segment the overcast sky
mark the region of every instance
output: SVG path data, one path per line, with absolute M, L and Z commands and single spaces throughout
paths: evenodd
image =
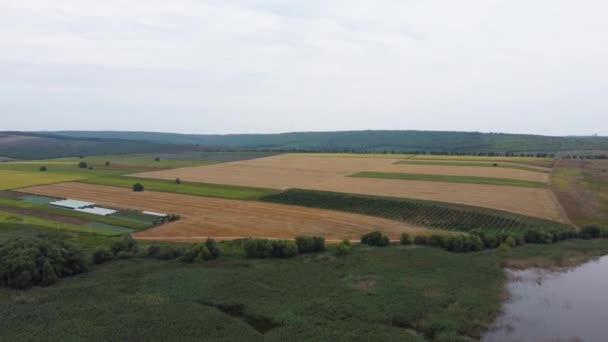
M 194 133 L 251 133 L 375 129 L 408 129 L 534 133 L 553 135 L 608 134 L 608 2 L 604 0 L 359 0 L 103 0 L 0 0 L 0 130 L 137 130 Z

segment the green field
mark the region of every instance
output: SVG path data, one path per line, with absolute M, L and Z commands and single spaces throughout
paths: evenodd
M 0 223 L 14 224 L 14 225 L 26 227 L 35 226 L 53 230 L 63 230 L 96 234 L 98 235 L 111 236 L 122 235 L 133 231 L 129 229 L 120 227 L 110 227 L 87 225 L 78 225 L 53 221 L 33 216 L 19 214 L 15 214 L 8 212 L 1 211 L 0 207 Z
M 176 193 L 190 195 L 236 199 L 255 199 L 275 192 L 278 190 L 227 185 L 200 183 L 184 182 L 178 184 L 174 181 L 145 178 L 125 177 L 99 177 L 81 180 L 83 183 L 131 188 L 133 184 L 138 182 L 144 185 L 146 190 Z
M 197 264 L 185 264 L 178 261 L 161 261 L 139 257 L 91 267 L 88 273 L 60 280 L 56 285 L 23 291 L 0 288 L 0 330 L 2 339 L 7 341 L 74 340 L 98 341 L 117 340 L 176 340 L 192 341 L 209 340 L 270 341 L 302 340 L 311 341 L 422 341 L 427 340 L 464 341 L 463 337 L 477 339 L 500 311 L 506 277 L 501 265 L 525 265 L 566 266 L 608 253 L 608 239 L 588 241 L 574 240 L 550 245 L 528 245 L 503 252 L 496 250 L 465 254 L 454 254 L 435 248 L 417 246 L 377 248 L 354 245 L 352 255 L 338 258 L 328 253 L 302 255 L 290 260 L 244 259 L 240 241 L 221 243 L 222 257 L 216 261 Z M 71 233 L 63 237 L 90 251 L 97 246 L 108 246 L 114 239 Z M 37 235 L 37 227 L 22 229 L 0 222 L 0 240 L 11 235 Z
M 438 161 L 416 160 L 403 160 L 395 163 L 395 164 L 418 165 L 445 166 L 458 166 L 481 167 L 491 167 L 504 168 L 524 170 L 533 172 L 544 173 L 550 173 L 550 171 L 538 168 L 525 166 L 526 165 L 518 165 L 514 163 L 506 163 L 478 162 L 456 161 Z
M 267 196 L 261 199 L 268 202 L 335 210 L 386 218 L 405 222 L 418 226 L 440 229 L 459 231 L 468 231 L 479 228 L 488 234 L 509 233 L 516 233 L 521 234 L 528 230 L 536 230 L 556 232 L 567 232 L 572 231 L 572 227 L 559 223 L 531 217 L 491 209 L 448 203 L 408 199 L 373 196 L 309 190 L 292 189 L 287 191 Z
M 144 155 L 138 154 L 133 155 L 127 154 L 125 155 L 111 155 L 87 156 L 83 158 L 75 157 L 50 159 L 45 161 L 51 162 L 70 163 L 76 165 L 80 162 L 83 161 L 99 167 L 104 166 L 106 162 L 110 162 L 110 168 L 114 164 L 116 165 L 132 167 L 142 166 L 149 167 L 176 167 L 199 166 L 217 163 L 215 161 L 201 160 L 192 160 L 170 159 L 160 154 L 148 154 Z M 158 157 L 158 161 L 154 160 Z
M 28 172 L 9 170 L 0 169 L 0 190 L 15 189 L 37 185 L 64 182 L 80 179 L 78 176 L 60 173 L 40 172 Z
M 136 230 L 142 230 L 150 227 L 151 223 L 126 219 L 119 216 L 109 215 L 111 216 L 103 216 L 80 212 L 68 209 L 41 204 L 35 204 L 24 201 L 5 198 L 0 198 L 0 211 L 2 207 L 19 208 L 34 210 L 42 214 L 54 214 L 82 219 L 93 222 L 106 223 L 104 224 L 119 226 Z
M 338 157 L 361 158 L 381 158 L 402 159 L 425 160 L 467 161 L 505 162 L 541 163 L 551 164 L 554 159 L 550 158 L 524 157 L 486 156 L 469 156 L 447 155 L 416 154 L 388 153 L 287 153 L 288 156 L 301 157 Z
M 349 176 L 352 177 L 375 178 L 420 181 L 441 182 L 460 183 L 498 185 L 501 186 L 515 186 L 524 187 L 543 188 L 547 187 L 547 183 L 515 179 L 497 178 L 487 177 L 465 176 L 440 175 L 422 174 L 398 173 L 382 172 L 360 172 Z

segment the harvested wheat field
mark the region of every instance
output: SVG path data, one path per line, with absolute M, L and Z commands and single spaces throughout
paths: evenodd
M 431 233 L 428 229 L 390 220 L 326 210 L 250 201 L 240 201 L 148 191 L 139 193 L 123 188 L 69 182 L 23 189 L 20 191 L 40 195 L 63 197 L 94 202 L 105 206 L 128 208 L 178 214 L 182 216 L 182 220 L 134 234 L 138 239 L 151 239 L 185 241 L 200 240 L 210 237 L 225 239 L 247 237 L 292 238 L 300 234 L 320 235 L 329 240 L 359 239 L 360 235 L 376 229 L 384 231 L 393 239 L 397 239 L 403 231 L 414 235 Z
M 286 155 L 199 167 L 140 173 L 132 176 L 165 179 L 179 178 L 188 181 L 260 187 L 279 189 L 296 188 L 431 200 L 464 204 L 485 207 L 563 222 L 567 221 L 560 206 L 549 189 L 489 185 L 365 178 L 354 178 L 348 176 L 361 171 L 402 172 L 417 172 L 413 170 L 431 172 L 431 167 L 436 174 L 461 175 L 481 175 L 488 177 L 509 174 L 511 179 L 518 175 L 525 175 L 531 180 L 538 180 L 546 182 L 548 175 L 531 171 L 480 167 L 444 166 L 434 166 L 393 164 L 400 159 L 382 158 L 353 158 L 305 157 Z

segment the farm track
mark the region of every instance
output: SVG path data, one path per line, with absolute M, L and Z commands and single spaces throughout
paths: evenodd
M 409 181 L 386 179 L 370 179 L 346 177 L 360 171 L 375 171 L 379 172 L 424 170 L 430 173 L 432 168 L 436 174 L 455 174 L 464 173 L 468 175 L 481 174 L 488 177 L 500 175 L 505 176 L 523 175 L 530 179 L 548 181 L 548 175 L 531 171 L 498 168 L 449 166 L 435 166 L 392 164 L 401 159 L 381 158 L 339 158 L 317 157 L 296 157 L 283 155 L 273 157 L 198 167 L 185 168 L 163 171 L 139 173 L 130 176 L 147 178 L 170 179 L 180 178 L 187 181 L 281 189 L 295 188 L 418 199 L 465 204 L 473 206 L 492 208 L 560 222 L 567 222 L 559 207 L 552 198 L 552 194 L 548 189 L 474 184 L 464 184 L 441 182 Z
M 410 225 L 392 220 L 327 210 L 260 202 L 231 200 L 167 193 L 147 191 L 139 193 L 124 188 L 76 183 L 64 183 L 60 184 L 32 187 L 20 191 L 40 195 L 66 197 L 93 202 L 103 205 L 178 214 L 182 216 L 182 220 L 133 234 L 140 239 L 153 239 L 179 241 L 201 240 L 208 237 L 239 238 L 252 236 L 290 239 L 300 234 L 321 235 L 330 240 L 357 239 L 363 234 L 376 229 L 386 232 L 391 239 L 397 239 L 403 231 L 413 235 L 420 234 L 427 234 L 438 231 Z

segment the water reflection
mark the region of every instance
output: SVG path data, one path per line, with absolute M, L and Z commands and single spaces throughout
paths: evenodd
M 485 336 L 483 341 L 578 341 L 601 342 L 608 341 L 608 255 L 568 271 L 560 272 L 549 272 L 545 270 L 533 269 L 518 271 L 509 271 L 510 280 L 508 286 L 510 297 L 503 307 L 503 312 Z

